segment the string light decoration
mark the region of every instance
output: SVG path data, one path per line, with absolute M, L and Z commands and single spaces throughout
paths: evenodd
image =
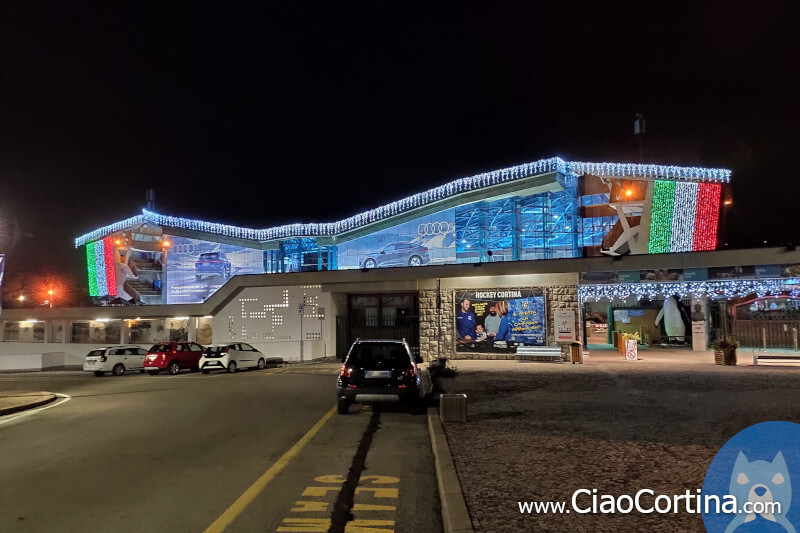
M 666 253 L 670 251 L 670 246 L 675 190 L 675 182 L 661 180 L 657 180 L 654 184 L 652 207 L 650 236 L 648 244 L 648 249 L 649 253 Z
M 96 243 L 91 242 L 86 245 L 86 254 L 87 274 L 89 289 L 89 296 L 95 297 L 99 295 L 98 291 L 95 258 L 95 249 Z
M 670 241 L 670 252 L 679 252 L 692 251 L 695 222 L 697 191 L 697 183 L 685 182 L 675 183 L 675 193 Z
M 117 289 L 114 254 L 115 256 L 115 250 L 113 241 L 111 237 L 106 237 L 103 242 L 104 244 L 104 267 L 106 276 L 107 288 L 107 294 L 111 296 L 117 296 Z
M 650 233 L 648 248 L 649 253 L 660 253 L 714 250 L 716 245 L 721 193 L 721 183 L 678 182 L 662 180 L 656 180 L 654 186 Z
M 699 181 L 715 183 L 729 182 L 731 175 L 731 170 L 661 165 L 647 165 L 627 163 L 608 163 L 568 162 L 558 158 L 549 158 L 459 179 L 391 203 L 336 222 L 325 223 L 292 224 L 263 229 L 254 229 L 214 223 L 179 217 L 166 216 L 145 209 L 140 215 L 100 228 L 75 239 L 76 247 L 101 239 L 109 234 L 146 222 L 158 225 L 198 231 L 206 233 L 257 241 L 265 241 L 283 238 L 333 236 L 374 223 L 399 214 L 468 192 L 551 172 L 557 172 L 571 178 L 586 174 L 613 177 L 634 176 L 644 179 L 657 179 L 667 181 Z
M 697 208 L 696 223 L 692 250 L 697 251 L 716 250 L 718 226 L 721 198 L 721 185 L 714 183 L 698 183 Z
M 76 248 L 84 244 L 101 239 L 110 234 L 129 228 L 133 226 L 137 226 L 145 222 L 143 215 L 136 215 L 136 216 L 102 227 L 75 239 L 75 246 Z
M 97 290 L 99 295 L 107 295 L 108 293 L 105 264 L 105 242 L 101 240 L 95 243 L 95 266 L 97 285 Z
M 786 279 L 761 279 L 759 280 L 737 280 L 681 282 L 643 283 L 597 285 L 583 285 L 578 288 L 578 293 L 582 301 L 599 301 L 603 299 L 613 300 L 620 299 L 624 300 L 633 295 L 639 300 L 646 298 L 653 299 L 666 296 L 677 295 L 682 298 L 688 296 L 705 296 L 711 298 L 730 298 L 749 295 L 755 293 L 760 297 L 768 295 L 776 295 L 787 293 L 794 297 L 800 296 L 800 286 L 796 284 L 796 280 Z

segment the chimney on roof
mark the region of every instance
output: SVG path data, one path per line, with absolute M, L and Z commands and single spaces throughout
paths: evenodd
M 151 211 L 155 211 L 155 189 L 146 189 L 146 209 Z

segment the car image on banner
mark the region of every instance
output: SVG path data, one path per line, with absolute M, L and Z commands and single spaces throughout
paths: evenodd
M 456 263 L 455 226 L 455 209 L 449 209 L 438 213 L 421 217 L 338 245 L 338 270 L 350 269 L 421 266 L 432 264 Z
M 456 352 L 488 352 L 515 353 L 518 346 L 542 346 L 546 344 L 545 311 L 545 299 L 543 290 L 539 288 L 509 289 L 456 290 L 455 298 Z
M 244 274 L 264 274 L 263 251 L 237 246 L 175 236 L 165 236 L 170 243 L 167 253 L 166 285 L 166 304 L 193 303 L 202 303 L 233 276 Z

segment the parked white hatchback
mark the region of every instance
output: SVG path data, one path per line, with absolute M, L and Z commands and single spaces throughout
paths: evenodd
M 266 366 L 266 359 L 262 353 L 247 343 L 233 343 L 231 344 L 216 344 L 208 346 L 205 351 L 199 362 L 199 366 L 203 374 L 207 374 L 212 370 L 223 370 L 234 374 L 239 368 L 253 368 L 264 369 Z
M 128 370 L 135 370 L 144 371 L 144 359 L 148 350 L 137 345 L 114 345 L 116 346 L 99 347 L 90 351 L 87 355 L 82 369 L 87 372 L 93 372 L 95 376 L 99 377 L 103 376 L 106 372 L 110 372 L 115 375 L 122 375 Z

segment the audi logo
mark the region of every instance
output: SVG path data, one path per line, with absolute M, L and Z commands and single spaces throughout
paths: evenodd
M 444 221 L 439 222 L 418 224 L 418 233 L 420 236 L 435 235 L 440 235 L 455 231 L 455 225 L 456 224 Z
M 186 254 L 193 255 L 195 252 L 195 248 L 194 244 L 176 244 L 171 247 L 172 253 L 177 254 Z

